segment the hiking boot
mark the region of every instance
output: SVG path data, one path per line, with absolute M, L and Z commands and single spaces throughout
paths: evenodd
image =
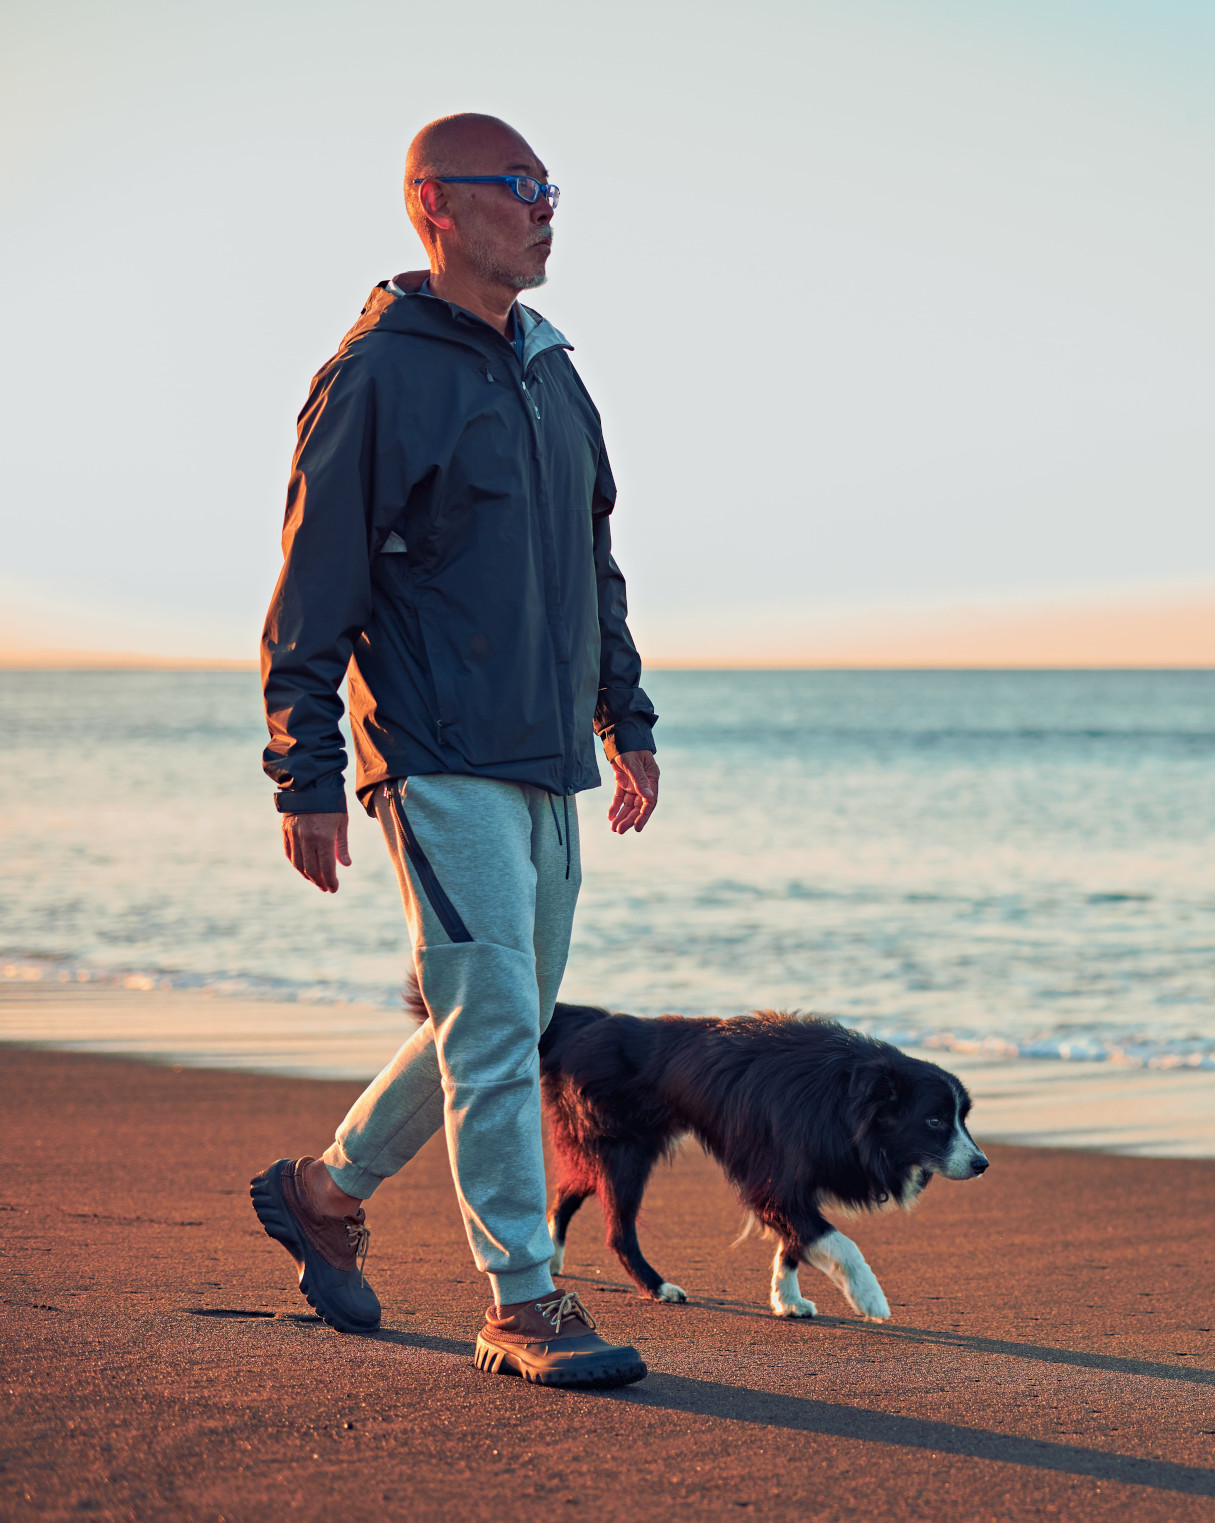
M 323 1321 L 345 1333 L 366 1334 L 377 1330 L 381 1320 L 380 1303 L 362 1273 L 370 1236 L 361 1207 L 354 1216 L 336 1217 L 318 1213 L 309 1198 L 302 1175 L 311 1158 L 280 1159 L 250 1182 L 250 1193 L 255 1212 L 268 1235 L 287 1249 L 299 1271 L 299 1289 Z
M 551 1297 L 510 1309 L 508 1316 L 491 1307 L 476 1342 L 475 1367 L 488 1372 L 520 1376 L 529 1382 L 557 1386 L 612 1387 L 639 1381 L 648 1373 L 636 1348 L 610 1344 L 596 1333 L 594 1319 L 576 1294 L 555 1292 Z

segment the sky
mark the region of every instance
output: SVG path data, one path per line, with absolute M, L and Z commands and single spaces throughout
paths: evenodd
M 444 0 L 443 4 L 245 0 L 8 4 L 0 5 L 0 236 L 3 240 L 0 490 L 0 648 L 135 651 L 163 657 L 251 657 L 278 568 L 282 508 L 298 407 L 376 281 L 423 262 L 400 197 L 405 147 L 422 122 L 458 109 L 492 111 L 523 130 L 563 190 L 548 285 L 529 299 L 565 332 L 602 415 L 620 493 L 613 528 L 643 655 L 680 662 L 968 656 L 986 639 L 1002 665 L 1031 650 L 1215 661 L 1214 300 L 1215 6 L 1195 0 L 648 0 Z

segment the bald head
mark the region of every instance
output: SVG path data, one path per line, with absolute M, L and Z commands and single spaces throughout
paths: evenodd
M 432 176 L 476 174 L 538 174 L 543 179 L 547 172 L 522 135 L 499 118 L 479 113 L 460 113 L 432 121 L 418 132 L 408 150 L 405 174 L 405 197 L 408 216 L 426 247 L 434 247 L 434 228 L 422 205 L 421 187 L 413 181 Z
M 499 118 L 477 113 L 464 113 L 433 121 L 416 134 L 407 155 L 405 192 L 409 216 L 430 257 L 430 293 L 472 312 L 506 332 L 517 293 L 543 284 L 552 243 L 553 206 L 547 194 L 528 200 L 524 179 L 546 184 L 548 177 L 546 168 L 522 135 Z

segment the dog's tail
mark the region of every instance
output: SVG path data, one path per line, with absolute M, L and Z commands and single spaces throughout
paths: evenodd
M 758 1233 L 763 1239 L 770 1239 L 775 1236 L 772 1229 L 762 1224 L 753 1212 L 747 1211 L 744 1216 L 739 1234 L 730 1245 L 732 1249 L 738 1247 L 751 1236 Z
M 734 1249 L 739 1246 L 753 1234 L 762 1231 L 761 1224 L 753 1212 L 747 1211 L 744 1216 L 739 1234 L 729 1246 Z
M 422 995 L 415 968 L 411 963 L 402 982 L 402 1003 L 407 1015 L 420 1025 L 429 1020 L 429 1012 Z

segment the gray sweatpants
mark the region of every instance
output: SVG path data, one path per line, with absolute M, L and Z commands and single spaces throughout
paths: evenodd
M 419 986 L 430 1016 L 356 1101 L 323 1158 L 340 1189 L 362 1199 L 409 1161 L 441 1125 L 445 1125 L 453 1180 L 476 1265 L 489 1275 L 499 1305 L 552 1293 L 542 1144 L 538 1041 L 551 1017 L 566 962 L 580 875 L 575 802 L 526 785 L 455 775 L 426 775 L 379 786 L 374 802 L 400 881 Z

